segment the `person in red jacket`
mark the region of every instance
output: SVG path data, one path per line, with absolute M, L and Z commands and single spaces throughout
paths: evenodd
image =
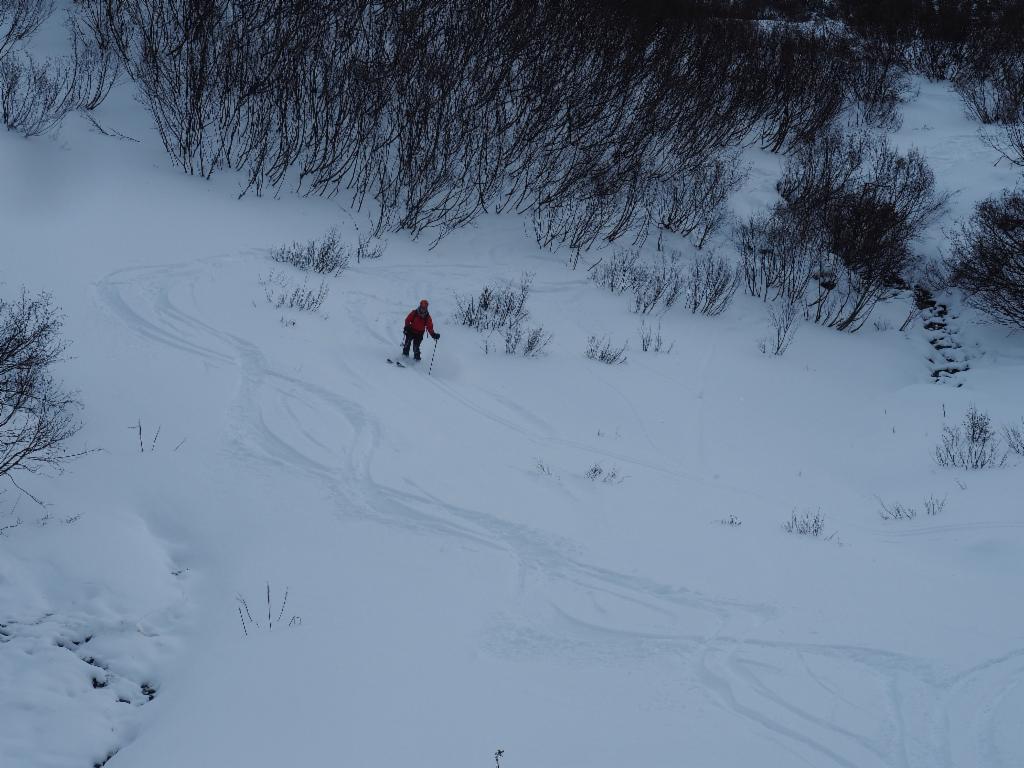
M 417 307 L 406 316 L 404 330 L 405 338 L 402 355 L 408 357 L 411 344 L 412 346 L 415 360 L 421 360 L 420 346 L 426 330 L 436 341 L 440 338 L 440 334 L 434 331 L 432 319 L 428 310 L 429 302 L 424 298 Z

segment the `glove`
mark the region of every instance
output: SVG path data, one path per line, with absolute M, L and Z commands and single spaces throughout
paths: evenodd
M 433 336 L 432 336 L 435 341 L 440 339 L 440 334 L 438 333 L 434 333 Z

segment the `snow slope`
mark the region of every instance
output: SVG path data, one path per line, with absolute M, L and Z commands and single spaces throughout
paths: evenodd
M 489 218 L 433 248 L 392 235 L 381 261 L 356 265 L 336 279 L 320 315 L 271 309 L 259 279 L 286 270 L 269 259 L 268 248 L 340 227 L 355 238 L 345 201 L 237 198 L 234 179 L 196 180 L 173 170 L 140 109 L 121 90 L 100 117 L 138 142 L 104 137 L 74 118 L 54 140 L 0 136 L 1 290 L 48 289 L 65 311 L 73 355 L 60 371 L 87 406 L 79 445 L 96 450 L 59 477 L 24 480 L 49 506 L 41 510 L 11 488 L 0 500 L 0 525 L 23 519 L 0 537 L 0 766 L 139 766 L 484 766 L 503 748 L 502 766 L 845 766 L 845 768 L 1024 765 L 1024 616 L 1019 609 L 1024 523 L 1021 465 L 975 473 L 941 469 L 930 456 L 943 428 L 974 402 L 1001 423 L 1024 417 L 1024 342 L 954 306 L 958 331 L 972 362 L 959 387 L 932 383 L 924 328 L 842 334 L 805 324 L 784 358 L 759 353 L 767 309 L 742 294 L 726 315 L 708 320 L 675 308 L 660 319 L 671 354 L 642 353 L 628 299 L 604 293 L 558 255 L 538 251 L 520 219 Z M 980 144 L 949 90 L 923 83 L 897 141 L 926 149 L 942 185 L 958 189 L 953 215 L 1015 180 Z M 537 273 L 529 310 L 554 336 L 546 356 L 535 361 L 483 353 L 479 335 L 453 324 L 454 296 L 525 271 Z M 442 335 L 433 370 L 387 366 L 398 347 L 403 315 L 425 295 Z M 751 184 L 735 203 L 740 213 L 768 202 L 779 160 L 754 154 Z M 582 356 L 593 333 L 631 344 L 628 363 L 609 368 Z M 948 499 L 940 516 L 883 522 L 878 499 L 920 507 L 928 495 Z M 786 534 L 780 526 L 794 510 L 822 510 L 827 527 L 821 540 Z M 876 318 L 898 327 L 907 306 L 893 303 Z M 615 483 L 586 478 L 594 463 L 618 475 Z M 240 596 L 259 625 L 239 618 Z M 938 227 L 923 249 L 942 243 Z

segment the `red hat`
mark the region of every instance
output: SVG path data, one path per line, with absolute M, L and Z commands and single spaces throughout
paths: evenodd
M 422 299 L 419 303 L 421 307 L 425 307 L 429 305 L 429 304 L 428 300 L 424 299 Z

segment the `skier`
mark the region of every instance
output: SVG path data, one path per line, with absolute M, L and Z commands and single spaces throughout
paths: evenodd
M 440 334 L 434 331 L 432 319 L 428 310 L 429 301 L 424 299 L 420 301 L 419 306 L 408 314 L 405 320 L 404 333 L 405 337 L 402 355 L 409 357 L 410 344 L 412 345 L 415 360 L 421 360 L 420 347 L 426 330 L 435 341 L 440 338 Z

